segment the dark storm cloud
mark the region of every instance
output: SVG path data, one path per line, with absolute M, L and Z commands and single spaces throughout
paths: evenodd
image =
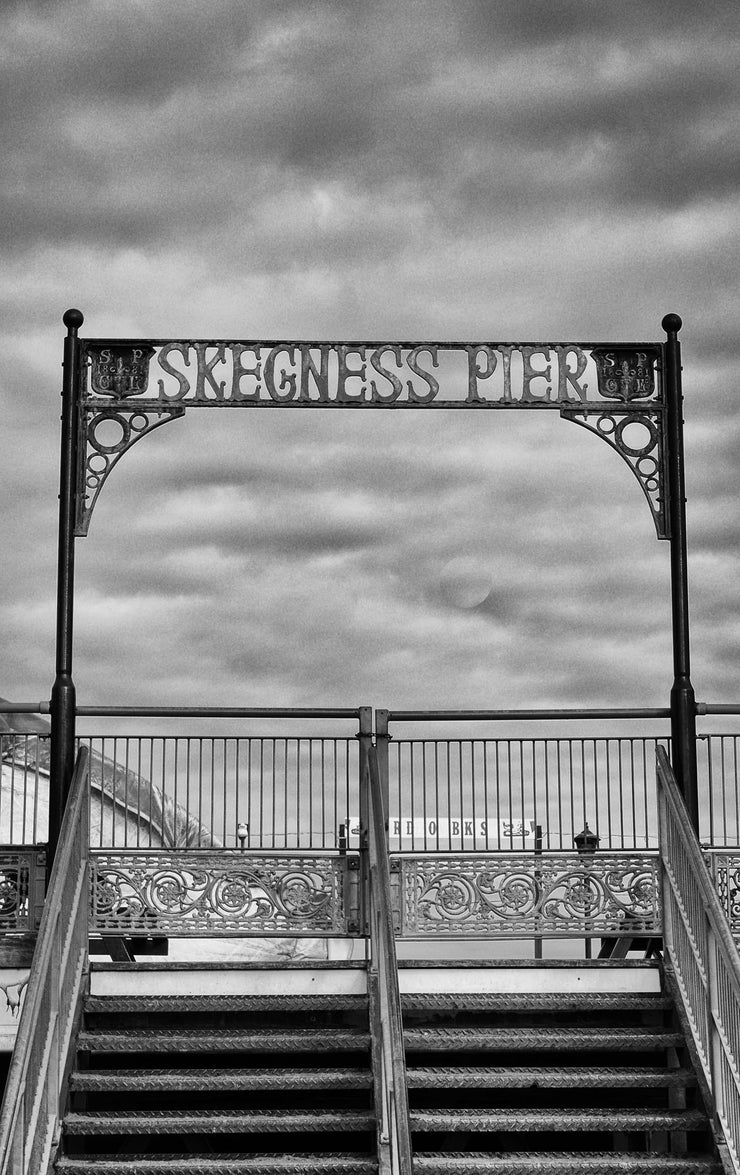
M 472 233 L 493 213 L 513 223 L 547 205 L 550 219 L 599 202 L 603 210 L 625 204 L 672 208 L 731 190 L 737 171 L 735 124 L 737 111 L 736 30 L 715 27 L 696 42 L 687 11 L 660 32 L 615 34 L 616 23 L 604 6 L 576 6 L 568 13 L 516 11 L 510 4 L 486 13 L 440 5 L 429 22 L 425 5 L 410 5 L 388 21 L 388 5 L 350 8 L 321 4 L 303 7 L 220 5 L 217 23 L 200 5 L 137 7 L 138 21 L 110 6 L 60 5 L 41 37 L 32 18 L 8 20 L 12 56 L 5 73 L 6 145 L 4 241 L 13 250 L 40 233 L 51 241 L 162 242 L 188 231 L 203 237 L 239 224 L 240 236 L 252 229 L 251 264 L 272 267 L 286 241 L 295 259 L 319 258 L 338 265 L 348 257 L 399 249 L 430 217 L 444 234 L 464 216 Z M 319 208 L 310 234 L 287 202 L 280 222 L 270 224 L 269 207 L 291 191 L 311 183 L 340 184 L 339 201 L 370 199 L 371 214 L 348 222 Z M 637 27 L 654 24 L 655 5 L 646 4 Z M 75 20 L 84 19 L 86 36 L 78 37 Z

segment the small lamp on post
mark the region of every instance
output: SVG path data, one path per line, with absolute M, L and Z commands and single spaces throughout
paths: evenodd
M 239 841 L 240 849 L 244 853 L 249 833 L 249 827 L 247 823 L 241 822 L 237 824 L 237 837 Z
M 582 831 L 574 836 L 574 843 L 577 851 L 587 869 L 597 850 L 600 839 L 598 835 L 589 828 L 586 822 Z M 590 899 L 589 895 L 590 875 L 586 872 L 586 894 L 584 906 L 586 931 L 590 930 L 589 916 L 590 912 Z M 585 941 L 585 959 L 591 959 L 592 955 L 591 937 L 587 934 Z
M 590 829 L 586 823 L 582 831 L 574 836 L 574 843 L 580 857 L 593 857 L 598 847 L 600 837 Z

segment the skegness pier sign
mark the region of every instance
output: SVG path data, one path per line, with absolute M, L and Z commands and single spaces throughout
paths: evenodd
M 264 343 L 171 341 L 162 343 L 87 343 L 88 398 L 121 402 L 140 398 L 162 404 L 204 405 L 385 406 L 556 406 L 586 403 L 595 396 L 615 402 L 650 401 L 656 394 L 656 369 L 660 348 L 651 344 L 609 345 L 482 343 L 453 344 L 347 343 Z
M 94 505 L 110 472 L 132 445 L 161 425 L 183 416 L 188 408 L 421 409 L 551 409 L 587 429 L 609 444 L 629 464 L 647 499 L 660 538 L 668 537 L 665 483 L 665 444 L 664 345 L 659 343 L 355 342 L 135 339 L 73 339 L 77 448 L 75 534 L 87 533 Z

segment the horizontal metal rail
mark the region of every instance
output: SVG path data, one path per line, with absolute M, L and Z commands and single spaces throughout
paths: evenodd
M 232 719 L 265 718 L 288 719 L 323 719 L 358 720 L 358 709 L 339 708 L 335 709 L 319 708 L 272 708 L 160 707 L 118 707 L 89 706 L 77 707 L 76 714 L 81 717 L 147 717 Z
M 337 708 L 305 707 L 301 708 L 269 707 L 157 707 L 137 706 L 129 707 L 99 706 L 77 706 L 75 712 L 77 716 L 191 718 L 196 717 L 219 718 L 319 718 L 358 719 L 359 708 Z M 50 702 L 28 703 L 1 702 L 0 714 L 7 713 L 50 714 Z
M 526 721 L 543 721 L 661 719 L 669 718 L 671 713 L 669 708 L 613 708 L 609 709 L 536 709 L 511 711 L 501 710 L 439 710 L 433 711 L 399 710 L 388 711 L 388 720 L 396 722 L 481 721 L 511 722 Z
M 550 709 L 496 710 L 399 710 L 387 711 L 392 721 L 550 721 L 590 720 L 611 719 L 657 719 L 670 717 L 670 708 L 632 708 Z M 136 706 L 123 707 L 92 705 L 76 707 L 76 716 L 139 717 L 202 717 L 225 718 L 273 717 L 280 718 L 357 718 L 359 708 L 334 708 L 158 707 Z M 50 701 L 28 702 L 15 702 L 3 701 L 0 705 L 0 714 L 50 714 Z M 717 704 L 696 702 L 696 715 L 740 715 L 740 703 Z

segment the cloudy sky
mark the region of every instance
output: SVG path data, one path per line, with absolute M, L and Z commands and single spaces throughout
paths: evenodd
M 2 695 L 21 700 L 47 699 L 53 682 L 61 316 L 69 305 L 82 308 L 89 337 L 661 340 L 660 319 L 671 310 L 683 315 L 694 684 L 699 700 L 740 702 L 740 389 L 738 385 L 738 147 L 740 12 L 732 3 L 566 0 L 246 3 L 242 0 L 60 0 L 2 6 L 0 17 L 3 152 L 0 286 L 4 325 L 0 372 Z M 80 704 L 371 705 L 394 708 L 666 705 L 672 680 L 668 545 L 658 541 L 638 484 L 614 452 L 554 413 L 394 412 L 192 412 L 138 443 L 105 485 L 88 536 L 77 543 L 75 676 Z

